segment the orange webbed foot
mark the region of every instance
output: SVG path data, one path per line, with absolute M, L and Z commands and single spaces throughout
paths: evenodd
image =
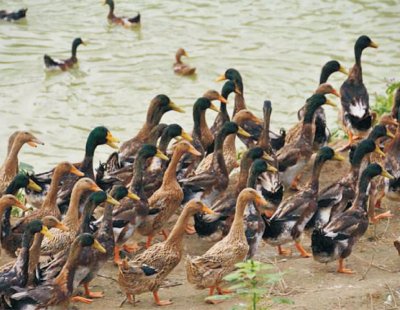
M 338 269 L 339 274 L 340 273 L 347 274 L 355 274 L 356 272 L 350 269 L 346 268 L 340 268 L 342 269 Z
M 85 283 L 83 284 L 85 291 L 85 295 L 90 298 L 103 298 L 104 296 L 102 292 L 91 292 L 89 288 L 89 283 Z
M 381 219 L 386 218 L 390 218 L 394 216 L 395 215 L 390 212 L 392 211 L 388 211 L 386 212 L 373 217 L 371 220 L 373 222 L 374 222 Z
M 286 250 L 284 249 L 280 246 L 278 246 L 278 254 L 281 255 L 291 255 L 292 253 L 292 251 L 290 250 Z
M 296 247 L 298 251 L 299 251 L 302 258 L 309 258 L 314 256 L 312 254 L 307 252 L 300 243 L 296 243 Z
M 223 289 L 219 287 L 217 287 L 217 291 L 219 295 L 229 295 L 235 293 L 231 290 L 227 289 Z
M 129 253 L 133 253 L 137 251 L 140 247 L 136 244 L 125 244 L 123 247 L 124 251 L 125 251 Z
M 94 301 L 91 299 L 90 299 L 80 296 L 73 296 L 75 297 L 71 297 L 71 301 L 74 302 L 82 302 L 86 304 L 90 304 Z

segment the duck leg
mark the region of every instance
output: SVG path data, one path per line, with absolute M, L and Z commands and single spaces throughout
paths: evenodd
M 120 254 L 121 248 L 115 245 L 114 252 L 114 264 L 118 265 L 120 261 Z
M 346 145 L 336 151 L 341 152 L 342 152 L 349 148 L 353 143 L 355 140 L 360 139 L 363 137 L 361 136 L 354 136 L 352 132 L 350 130 L 349 135 L 349 141 Z
M 168 233 L 164 230 L 162 230 L 162 233 L 165 241 L 166 240 L 168 239 Z
M 134 305 L 135 307 L 135 296 L 129 293 L 126 293 L 126 295 L 128 302 Z
M 339 261 L 339 265 L 337 271 L 340 273 L 349 274 L 353 274 L 356 272 L 349 269 L 344 268 L 344 259 L 340 258 Z
M 153 294 L 153 296 L 157 305 L 161 306 L 165 306 L 170 305 L 173 303 L 169 300 L 160 300 L 158 295 L 158 291 L 154 291 Z
M 301 256 L 301 257 L 306 258 L 312 257 L 313 256 L 312 254 L 307 252 L 300 243 L 296 242 L 296 249 L 300 252 Z
M 129 253 L 133 253 L 137 251 L 140 247 L 136 244 L 125 244 L 123 247 L 124 250 Z
M 207 298 L 206 303 L 211 304 L 218 304 L 222 302 L 222 300 L 212 300 L 208 299 Z M 216 287 L 215 286 L 211 286 L 209 289 L 209 297 L 213 296 L 215 294 L 213 294 Z
M 89 283 L 85 283 L 83 284 L 85 291 L 85 295 L 91 298 L 100 298 L 104 297 L 103 293 L 101 292 L 91 292 L 89 288 Z
M 154 237 L 153 235 L 150 235 L 147 237 L 146 246 L 147 249 L 150 248 L 152 240 Z
M 301 177 L 301 174 L 297 174 L 295 178 L 292 183 L 290 188 L 293 190 L 294 190 L 298 191 L 299 189 L 297 184 Z
M 228 289 L 222 289 L 221 287 L 217 286 L 216 287 L 217 291 L 219 295 L 228 295 L 233 293 L 233 291 Z
M 292 254 L 292 251 L 290 250 L 286 250 L 284 249 L 280 246 L 277 247 L 278 253 L 280 255 L 288 255 Z
M 75 297 L 71 297 L 70 301 L 75 302 L 82 302 L 86 304 L 90 304 L 94 301 L 91 299 L 90 299 L 80 296 L 73 296 Z
M 378 198 L 375 205 L 375 209 L 381 209 L 381 206 L 382 200 L 385 196 L 385 193 L 384 190 Z
M 394 216 L 394 214 L 392 214 L 390 210 L 386 212 L 378 215 L 376 216 L 374 215 L 371 219 L 372 222 L 374 223 L 374 222 L 383 218 L 390 218 Z

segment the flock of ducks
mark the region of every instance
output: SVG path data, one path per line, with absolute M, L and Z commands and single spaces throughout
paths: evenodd
M 199 239 L 216 242 L 207 252 L 200 256 L 186 256 L 187 281 L 197 289 L 209 289 L 209 295 L 231 293 L 222 288 L 223 278 L 234 270 L 235 264 L 255 255 L 262 240 L 275 247 L 280 255 L 289 255 L 290 251 L 281 247 L 293 241 L 302 258 L 312 257 L 319 262 L 339 261 L 338 272 L 350 275 L 353 271 L 344 267 L 344 260 L 351 255 L 353 247 L 365 233 L 370 222 L 393 216 L 389 211 L 374 215 L 384 196 L 398 202 L 400 198 L 400 130 L 398 123 L 400 116 L 400 88 L 396 91 L 392 112 L 381 117 L 375 126 L 377 115 L 370 109 L 368 93 L 362 79 L 361 56 L 363 49 L 379 47 L 363 34 L 355 43 L 355 63 L 349 75 L 337 61 L 330 61 L 323 66 L 318 87 L 298 112 L 299 122 L 289 130 L 275 133 L 270 130 L 272 103 L 264 101 L 262 120 L 246 109 L 243 79 L 237 70 L 230 68 L 216 80 L 225 82 L 220 93 L 214 90 L 208 91 L 193 104 L 193 131 L 189 134 L 178 124 L 161 124 L 162 116 L 169 111 L 184 112 L 168 96 L 160 94 L 151 101 L 145 122 L 136 136 L 118 146 L 119 141 L 103 126 L 94 128 L 88 136 L 83 160 L 77 163 L 63 162 L 47 172 L 27 175 L 18 173 L 18 154 L 25 144 L 35 147 L 45 144 L 30 132 L 17 131 L 9 139 L 7 156 L 0 170 L 0 184 L 1 254 L 17 258 L 0 268 L 0 303 L 3 309 L 39 309 L 55 306 L 66 308 L 71 301 L 90 303 L 104 294 L 90 291 L 90 283 L 111 257 L 118 266 L 118 283 L 130 303 L 135 304 L 135 296 L 147 292 L 152 292 L 157 305 L 164 306 L 172 304 L 170 300 L 160 300 L 158 293 L 160 284 L 182 260 L 184 234 L 198 234 Z M 343 130 L 349 135 L 349 143 L 339 150 L 329 148 L 330 137 L 323 106 L 337 106 L 327 97 L 329 93 L 341 99 L 340 120 Z M 350 147 L 350 172 L 324 189 L 319 189 L 319 178 L 325 162 L 345 160 L 339 153 Z M 13 225 L 11 219 L 11 206 L 29 210 L 14 196 L 23 188 L 26 199 L 34 209 Z M 73 42 L 72 57 L 62 62 L 45 56 L 46 66 L 56 66 L 63 70 L 69 69 L 77 62 L 76 50 L 83 40 L 77 39 Z M 96 147 L 106 145 L 117 150 L 94 171 L 93 160 Z M 146 237 L 146 250 L 130 259 L 121 259 L 121 252 L 135 253 L 140 246 L 129 242 L 134 233 Z M 110 10 L 108 20 L 126 26 L 140 22 L 140 15 L 132 19 L 119 18 L 114 15 L 114 2 L 107 0 Z M 182 48 L 176 54 L 175 73 L 193 74 L 196 70 L 183 64 L 180 59 L 187 53 Z M 302 188 L 297 185 L 299 175 L 314 156 L 311 179 Z M 327 81 L 330 75 L 340 71 L 347 76 L 338 93 Z M 240 168 L 235 189 L 227 192 L 231 171 Z M 238 136 L 247 148 L 238 163 L 235 141 Z M 301 244 L 304 230 L 311 232 L 311 254 Z M 205 116 L 208 109 L 218 113 L 213 125 L 208 127 Z M 227 113 L 228 96 L 232 93 L 236 95 L 232 117 Z M 177 211 L 180 215 L 171 232 L 166 231 L 167 223 Z M 74 290 L 83 284 L 86 297 L 74 296 Z M 3 19 L 15 19 L 23 13 L 1 13 Z M 164 242 L 153 243 L 154 237 L 161 232 Z M 298 191 L 284 199 L 284 193 L 292 189 Z M 95 216 L 99 207 L 103 208 L 103 216 Z M 221 102 L 219 107 L 213 105 L 214 100 Z

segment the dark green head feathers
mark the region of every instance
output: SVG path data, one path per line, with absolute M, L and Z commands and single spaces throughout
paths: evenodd
M 182 127 L 180 125 L 176 124 L 171 124 L 165 129 L 165 133 L 171 138 L 174 138 L 181 135 L 182 133 Z
M 82 45 L 86 45 L 86 44 L 81 38 L 78 38 L 74 39 L 74 40 L 72 44 L 72 55 L 75 56 L 76 56 L 76 53 L 78 46 L 82 44 Z
M 331 159 L 342 161 L 344 158 L 339 155 L 340 154 L 335 153 L 333 149 L 329 147 L 325 146 L 320 148 L 317 155 L 316 162 L 324 162 L 328 160 L 333 160 Z
M 369 134 L 368 139 L 375 141 L 379 138 L 386 136 L 387 136 L 387 130 L 385 126 L 383 125 L 376 125 L 373 129 L 371 133 Z
M 112 197 L 118 201 L 124 198 L 128 195 L 128 190 L 125 186 L 119 185 L 121 186 L 116 186 L 116 187 L 113 192 Z
M 107 199 L 107 194 L 103 191 L 98 191 L 100 192 L 95 192 L 90 195 L 88 200 L 96 205 L 98 205 L 106 201 Z
M 95 240 L 93 235 L 89 233 L 84 233 L 82 234 L 81 234 L 75 239 L 74 244 L 79 245 L 83 247 L 93 246 Z
M 101 126 L 94 128 L 89 135 L 88 139 L 87 140 L 87 148 L 89 144 L 91 147 L 95 147 L 99 145 L 107 144 L 108 143 L 108 139 L 107 139 L 110 134 L 109 130 L 105 127 L 104 126 Z
M 260 158 L 264 155 L 264 152 L 262 148 L 257 146 L 251 148 L 248 152 L 247 156 L 253 160 Z
M 347 75 L 348 74 L 346 70 L 341 66 L 339 62 L 335 60 L 331 60 L 324 65 L 321 71 L 319 84 L 321 84 L 326 83 L 331 74 L 332 74 L 339 71 Z
M 31 234 L 35 234 L 41 232 L 43 228 L 43 223 L 41 220 L 35 219 L 33 220 L 31 220 L 25 227 L 25 231 L 31 233 Z
M 350 158 L 350 162 L 353 166 L 358 165 L 360 164 L 365 155 L 372 152 L 376 150 L 376 145 L 374 141 L 370 139 L 366 139 L 366 140 L 361 141 L 356 148 L 353 154 Z
M 201 110 L 205 110 L 211 107 L 212 104 L 210 100 L 204 97 L 202 97 L 197 99 L 194 105 L 194 110 L 200 109 Z
M 138 152 L 138 153 L 137 157 L 144 158 L 149 158 L 155 156 L 157 153 L 157 147 L 153 145 L 149 144 L 146 144 L 142 146 Z
M 235 88 L 235 83 L 229 80 L 228 80 L 224 85 L 221 91 L 221 95 L 226 99 L 228 98 L 230 94 L 235 92 L 236 86 Z
M 306 100 L 306 111 L 304 119 L 305 124 L 306 123 L 311 123 L 312 121 L 313 115 L 316 110 L 316 109 L 325 104 L 331 105 L 332 106 L 336 106 L 336 104 L 335 104 L 325 97 L 325 95 L 321 94 L 315 94 Z
M 265 160 L 260 159 L 256 159 L 253 163 L 251 167 L 251 173 L 254 174 L 259 175 L 262 173 L 267 171 L 268 165 Z

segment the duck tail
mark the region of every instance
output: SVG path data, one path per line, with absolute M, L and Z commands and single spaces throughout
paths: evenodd
M 58 63 L 57 63 L 49 56 L 45 54 L 44 57 L 44 61 L 45 65 L 47 68 L 56 67 L 58 66 Z
M 312 234 L 311 239 L 311 244 L 314 260 L 322 262 L 328 262 L 332 260 L 328 258 L 333 256 L 335 249 L 336 243 L 334 239 L 326 236 L 323 230 L 324 229 L 315 229 Z
M 141 16 L 139 12 L 138 15 L 136 17 L 129 19 L 129 22 L 134 23 L 138 23 L 136 24 L 140 23 L 141 19 Z

